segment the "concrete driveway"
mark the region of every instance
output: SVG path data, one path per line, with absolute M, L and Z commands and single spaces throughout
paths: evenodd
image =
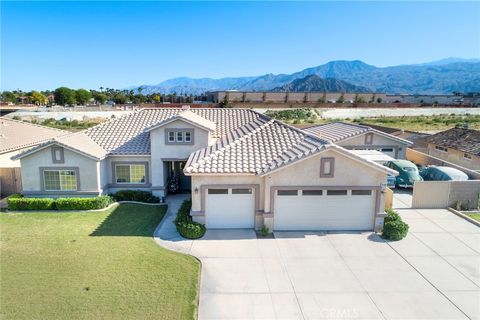
M 480 229 L 445 210 L 419 210 L 406 209 L 398 210 L 411 227 L 410 235 L 402 241 L 389 243 L 372 233 L 277 232 L 274 239 L 257 238 L 253 230 L 209 230 L 202 240 L 189 241 L 176 237 L 160 239 L 162 231 L 158 230 L 156 240 L 163 246 L 199 257 L 202 263 L 199 319 L 469 319 L 480 319 Z

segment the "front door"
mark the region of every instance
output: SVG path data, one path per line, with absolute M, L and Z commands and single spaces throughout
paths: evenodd
M 169 161 L 164 164 L 167 172 L 167 184 L 166 188 L 168 193 L 187 192 L 191 190 L 191 177 L 184 174 L 183 170 L 186 164 L 186 161 Z

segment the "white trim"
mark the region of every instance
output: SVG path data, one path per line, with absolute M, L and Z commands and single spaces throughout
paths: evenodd
M 16 160 L 21 159 L 27 156 L 31 155 L 47 148 L 55 145 L 67 149 L 72 152 L 77 153 L 94 160 L 99 161 L 104 159 L 108 156 L 106 155 L 100 158 L 94 156 L 76 149 L 75 149 L 57 141 L 51 141 L 53 142 L 49 142 L 42 146 L 43 145 L 38 145 L 27 151 L 23 153 L 18 154 L 10 158 L 13 160 Z

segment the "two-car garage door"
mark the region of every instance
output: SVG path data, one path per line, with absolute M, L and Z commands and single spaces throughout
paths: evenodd
M 274 213 L 274 230 L 373 230 L 374 204 L 374 191 L 361 189 L 354 190 L 348 189 L 341 190 L 337 189 L 330 190 L 322 189 L 313 189 L 303 190 L 277 190 L 275 194 Z

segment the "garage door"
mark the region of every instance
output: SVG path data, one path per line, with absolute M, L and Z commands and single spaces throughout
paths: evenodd
M 274 209 L 274 226 L 275 230 L 373 230 L 374 208 L 374 192 L 371 190 L 332 190 L 319 189 L 315 190 L 276 190 Z
M 396 157 L 397 156 L 394 148 L 382 148 L 377 150 L 380 151 L 385 154 L 395 159 Z
M 253 228 L 255 213 L 253 188 L 231 188 L 229 189 L 207 189 L 206 202 L 206 228 Z

